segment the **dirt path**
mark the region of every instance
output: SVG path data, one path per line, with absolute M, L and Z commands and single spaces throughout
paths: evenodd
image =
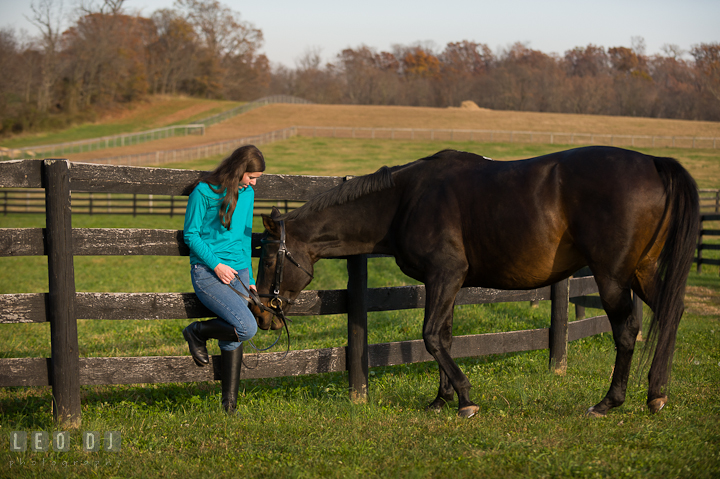
M 688 285 L 685 298 L 686 308 L 689 313 L 698 315 L 720 317 L 720 293 L 709 288 Z
M 259 108 L 208 128 L 204 136 L 192 136 L 153 141 L 133 146 L 79 154 L 68 155 L 70 159 L 76 161 L 190 147 L 260 134 L 292 126 L 318 126 L 398 128 L 455 129 L 589 133 L 627 135 L 686 136 L 720 137 L 720 122 L 693 122 L 677 120 L 524 112 L 496 111 L 486 109 L 405 107 L 383 106 L 274 104 Z

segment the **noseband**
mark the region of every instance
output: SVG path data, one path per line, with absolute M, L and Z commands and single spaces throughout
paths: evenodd
M 280 295 L 280 286 L 283 280 L 285 258 L 309 276 L 312 280 L 314 277 L 312 273 L 298 263 L 292 256 L 286 245 L 286 232 L 284 220 L 279 220 L 278 223 L 280 227 L 280 240 L 274 240 L 266 238 L 261 240 L 261 245 L 272 244 L 279 244 L 276 260 L 275 273 L 271 289 L 272 293 L 260 295 L 260 297 L 271 298 L 268 302 L 269 308 L 274 314 L 284 320 L 285 316 L 282 310 L 283 303 L 290 305 L 294 304 L 294 301 L 286 297 Z
M 259 295 L 245 285 L 237 274 L 235 275 L 248 293 L 247 296 L 231 286 L 230 287 L 234 292 L 263 311 L 269 312 L 280 319 L 287 333 L 288 339 L 288 348 L 285 355 L 289 354 L 290 342 L 290 336 L 288 326 L 289 318 L 286 317 L 282 307 L 283 303 L 291 305 L 296 302 L 279 294 L 280 285 L 283 279 L 284 265 L 284 261 L 286 258 L 297 267 L 307 274 L 312 280 L 314 275 L 298 263 L 292 256 L 286 245 L 286 234 L 284 221 L 281 220 L 277 222 L 280 226 L 281 234 L 279 240 L 271 240 L 264 237 L 261 241 L 261 245 L 272 244 L 279 244 L 276 260 L 276 267 L 274 279 L 272 286 L 272 294 L 265 294 Z M 257 351 L 266 351 L 275 346 L 279 340 L 282 333 L 282 327 L 280 333 L 277 338 L 269 347 L 262 349 L 257 348 L 250 340 L 249 344 Z M 271 298 L 266 307 L 262 302 L 260 298 Z
M 284 221 L 281 220 L 277 223 L 280 225 L 281 233 L 279 240 L 273 240 L 264 238 L 260 241 L 263 246 L 267 244 L 279 244 L 276 260 L 276 265 L 273 283 L 271 289 L 273 294 L 264 294 L 258 295 L 247 287 L 237 275 L 236 276 L 248 293 L 248 295 L 243 294 L 231 287 L 237 294 L 264 311 L 270 312 L 284 321 L 286 318 L 282 309 L 283 303 L 290 305 L 295 304 L 293 300 L 279 294 L 279 289 L 283 279 L 285 259 L 287 259 L 314 280 L 314 275 L 297 262 L 292 256 L 286 245 L 286 234 Z M 268 306 L 263 305 L 260 298 L 272 298 L 268 302 Z

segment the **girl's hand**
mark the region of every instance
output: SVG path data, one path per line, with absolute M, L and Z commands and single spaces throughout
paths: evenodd
M 237 271 L 230 267 L 224 264 L 220 263 L 213 269 L 215 273 L 221 281 L 225 284 L 229 284 L 234 278 Z

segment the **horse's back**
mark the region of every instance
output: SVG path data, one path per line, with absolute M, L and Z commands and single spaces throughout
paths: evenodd
M 446 151 L 414 163 L 407 170 L 398 170 L 398 180 L 406 188 L 400 215 L 405 215 L 404 228 L 412 235 L 439 238 L 455 245 L 450 251 L 466 257 L 468 265 L 466 285 L 505 288 L 530 288 L 552 283 L 589 263 L 609 260 L 621 253 L 639 256 L 653 239 L 665 208 L 664 187 L 655 167 L 655 158 L 632 151 L 607 147 L 587 147 L 516 161 L 494 161 L 468 153 Z M 411 241 L 405 241 L 403 247 L 412 248 Z M 629 243 L 636 251 L 627 253 Z

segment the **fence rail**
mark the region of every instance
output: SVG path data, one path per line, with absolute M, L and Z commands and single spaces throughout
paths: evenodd
M 702 265 L 720 265 L 720 259 L 704 257 L 704 252 L 709 251 L 720 251 L 720 245 L 717 241 L 713 242 L 707 242 L 708 237 L 716 237 L 720 236 L 720 229 L 715 228 L 720 225 L 714 222 L 720 222 L 720 189 L 699 189 L 701 215 L 695 261 L 697 273 L 702 273 Z
M 386 128 L 342 127 L 297 126 L 297 134 L 302 136 L 321 137 L 377 139 L 418 140 L 474 141 L 483 142 L 536 143 L 580 145 L 601 145 L 633 147 L 714 148 L 720 147 L 720 138 L 716 137 L 625 135 L 590 133 L 575 133 L 553 132 L 449 129 Z
M 88 152 L 111 148 L 135 145 L 146 142 L 156 140 L 179 136 L 186 136 L 192 134 L 205 135 L 205 124 L 187 124 L 160 128 L 134 133 L 127 133 L 83 140 L 54 144 L 33 146 L 13 149 L 0 149 L 0 159 L 7 158 L 61 157 L 68 154 Z
M 187 196 L 100 193 L 73 191 L 71 195 L 71 203 L 73 214 L 144 215 L 160 215 L 167 216 L 184 215 L 187 202 Z M 4 214 L 46 214 L 44 189 L 0 188 L 0 210 Z M 702 273 L 702 264 L 720 265 L 720 260 L 704 257 L 704 252 L 720 250 L 720 244 L 705 242 L 708 237 L 720 236 L 720 230 L 705 227 L 704 222 L 720 221 L 720 214 L 701 214 L 695 261 L 698 273 Z M 285 213 L 302 205 L 303 201 L 256 199 L 254 215 L 269 214 L 274 206 Z M 720 213 L 720 189 L 700 189 L 701 211 Z
M 275 95 L 262 98 L 246 104 L 236 107 L 232 109 L 198 121 L 198 123 L 201 123 L 206 126 L 210 126 L 251 110 L 261 106 L 274 103 L 305 104 L 312 104 L 312 102 L 301 98 L 288 95 Z
M 159 150 L 151 152 L 95 159 L 87 162 L 98 164 L 137 166 L 146 165 L 154 165 L 195 160 L 228 153 L 241 146 L 249 144 L 262 145 L 296 136 L 295 126 L 258 135 L 211 143 L 195 147 L 169 150 Z
M 71 196 L 71 203 L 73 214 L 89 214 L 130 215 L 134 216 L 143 215 L 158 215 L 167 216 L 184 215 L 187 203 L 187 196 L 164 195 L 122 194 L 72 191 Z M 45 193 L 43 189 L 34 189 L 0 188 L 0 211 L 3 215 L 14 214 L 46 214 Z M 282 200 L 270 200 L 258 199 L 255 203 L 254 215 L 259 216 L 263 214 L 270 214 L 274 206 L 279 208 L 282 212 L 287 212 L 300 206 L 302 202 Z
M 617 146 L 667 146 L 695 148 L 715 148 L 720 142 L 717 138 L 610 135 L 586 133 L 556 133 L 509 131 L 444 129 L 378 128 L 293 126 L 286 128 L 250 137 L 173 150 L 162 150 L 146 153 L 111 157 L 92 160 L 93 163 L 133 165 L 152 165 L 193 160 L 219 154 L 227 153 L 244 144 L 265 144 L 287 139 L 295 136 L 370 139 L 461 141 L 520 143 L 524 142 L 579 145 L 602 144 Z
M 700 205 L 700 210 L 703 212 L 709 212 L 720 213 L 720 189 L 699 189 Z
M 286 95 L 276 95 L 262 98 L 197 121 L 192 124 L 171 126 L 139 132 L 121 134 L 55 144 L 32 146 L 12 149 L 0 148 L 0 159 L 48 157 L 61 157 L 68 154 L 95 151 L 110 148 L 136 145 L 145 142 L 179 136 L 186 136 L 190 134 L 204 135 L 206 126 L 207 127 L 262 106 L 274 103 L 298 103 L 309 104 L 309 101 L 299 98 Z
M 219 379 L 219 357 L 213 357 L 213 367 L 197 369 L 189 355 L 178 357 L 135 357 L 79 358 L 77 344 L 77 319 L 148 320 L 212 317 L 193 293 L 75 293 L 73 257 L 79 255 L 189 255 L 180 230 L 71 228 L 71 191 L 157 195 L 189 195 L 189 185 L 203 173 L 198 171 L 97 165 L 56 160 L 25 160 L 0 163 L 0 187 L 25 188 L 46 188 L 46 228 L 0 228 L 0 256 L 47 255 L 49 271 L 49 293 L 0 295 L 0 323 L 50 322 L 51 328 L 51 358 L 18 358 L 0 359 L 0 386 L 31 386 L 52 385 L 56 422 L 80 424 L 80 385 L 179 382 Z M 303 291 L 292 315 L 348 314 L 348 347 L 292 351 L 284 361 L 276 361 L 281 353 L 264 354 L 256 369 L 242 369 L 242 378 L 285 376 L 348 370 L 351 392 L 367 392 L 368 367 L 401 364 L 431 360 L 420 340 L 367 345 L 367 312 L 424 307 L 425 289 L 422 285 L 367 289 L 367 255 L 347 257 L 349 278 L 347 290 Z M 456 304 L 549 300 L 553 303 L 549 328 L 455 337 L 452 350 L 453 357 L 477 356 L 549 348 L 550 367 L 560 369 L 567 360 L 567 342 L 611 330 L 606 315 L 568 322 L 570 298 L 584 297 L 598 291 L 592 276 L 569 279 L 548 287 L 527 291 L 511 291 L 477 288 L 463 288 L 457 298 Z M 303 201 L 345 181 L 337 177 L 269 175 L 255 188 L 258 199 L 285 198 L 289 201 Z
M 633 147 L 720 148 L 720 138 L 711 137 L 615 135 L 588 133 L 538 132 L 518 131 L 447 129 L 379 128 L 351 127 L 293 126 L 259 135 L 211 143 L 200 146 L 94 159 L 90 163 L 136 166 L 161 164 L 194 160 L 227 153 L 242 145 L 249 144 L 262 145 L 298 136 L 367 139 L 463 141 L 525 143 L 542 143 L 572 145 L 603 145 Z M 310 103 L 296 97 L 271 97 L 272 101 L 264 99 L 253 102 L 254 108 L 270 103 Z M 253 108 L 243 110 L 248 104 L 210 118 L 206 126 L 221 121 L 224 115 L 236 115 Z
M 697 254 L 694 260 L 696 263 L 697 273 L 701 273 L 703 264 L 716 265 L 720 266 L 720 259 L 708 258 L 704 257 L 704 251 L 720 251 L 720 243 L 716 242 L 709 243 L 705 241 L 708 237 L 716 237 L 720 236 L 720 229 L 711 228 L 707 228 L 707 222 L 720 222 L 720 214 L 701 214 L 700 229 L 698 237 L 697 250 Z

